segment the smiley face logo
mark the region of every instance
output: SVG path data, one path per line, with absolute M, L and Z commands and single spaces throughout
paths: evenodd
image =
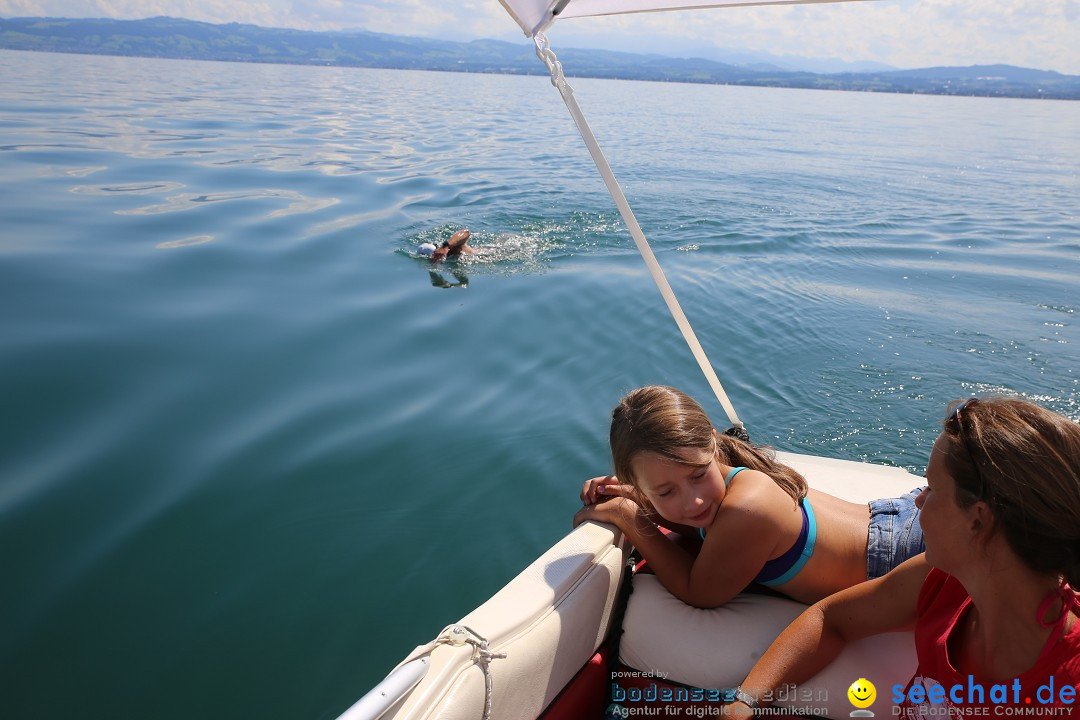
M 864 678 L 860 678 L 849 686 L 847 693 L 849 700 L 854 707 L 864 709 L 872 705 L 876 697 L 876 688 L 871 682 Z

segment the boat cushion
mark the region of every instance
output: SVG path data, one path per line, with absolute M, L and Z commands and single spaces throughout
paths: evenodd
M 791 599 L 745 592 L 719 608 L 697 609 L 680 601 L 664 589 L 655 575 L 640 573 L 633 578 L 633 589 L 624 619 L 620 650 L 620 662 L 648 676 L 705 689 L 736 688 L 777 635 L 807 607 Z M 837 659 L 815 677 L 797 687 L 801 690 L 776 704 L 803 710 L 800 714 L 847 719 L 853 708 L 847 699 L 847 688 L 859 678 L 867 678 L 878 688 L 878 701 L 870 709 L 888 716 L 891 711 L 886 690 L 896 683 L 905 684 L 917 668 L 912 633 L 891 633 L 868 638 L 848 645 Z

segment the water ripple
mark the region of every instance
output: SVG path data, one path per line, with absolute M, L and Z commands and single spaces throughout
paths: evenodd
M 204 204 L 267 198 L 281 198 L 295 201 L 286 207 L 271 212 L 265 216 L 271 219 L 299 213 L 313 212 L 342 202 L 337 198 L 310 198 L 294 191 L 264 188 L 263 189 L 206 194 L 188 193 L 171 196 L 166 203 L 116 212 L 121 215 L 151 215 L 186 211 L 200 208 Z

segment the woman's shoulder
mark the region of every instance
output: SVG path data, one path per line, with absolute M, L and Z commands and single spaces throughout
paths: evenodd
M 1070 685 L 1080 689 L 1080 640 L 1075 633 L 1070 633 L 1059 645 L 1055 657 L 1050 660 L 1050 667 L 1046 668 L 1060 686 Z
M 1060 644 L 1060 652 L 1061 658 L 1060 671 L 1065 674 L 1064 680 L 1073 685 L 1080 685 L 1080 619 L 1075 619 L 1062 638 Z M 1072 609 L 1073 614 L 1079 614 L 1076 609 Z M 1055 672 L 1055 676 L 1059 676 L 1059 672 Z
M 935 567 L 930 567 L 923 581 L 918 600 L 918 611 L 921 616 L 933 606 L 955 606 L 963 602 L 969 597 L 967 591 L 957 579 L 945 572 Z

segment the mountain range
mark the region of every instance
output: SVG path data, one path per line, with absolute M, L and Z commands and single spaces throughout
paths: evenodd
M 486 40 L 455 42 L 361 31 L 307 31 L 240 24 L 212 24 L 165 17 L 135 20 L 43 18 L 0 18 L 0 49 L 225 61 L 259 62 L 488 73 L 543 75 L 548 72 L 536 57 L 531 44 Z M 637 54 L 604 50 L 564 48 L 558 52 L 568 76 L 822 89 L 1029 98 L 1080 99 L 1080 76 L 1002 65 L 829 73 L 794 71 L 759 63 L 739 65 L 700 58 L 676 58 L 655 54 Z

